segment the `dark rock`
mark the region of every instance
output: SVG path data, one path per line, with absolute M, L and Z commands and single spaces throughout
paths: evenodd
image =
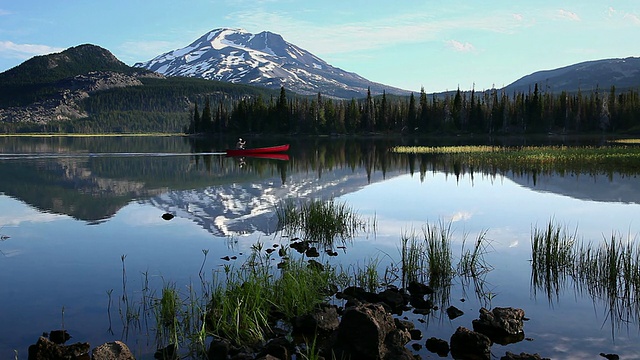
M 319 257 L 320 255 L 316 247 L 310 247 L 305 251 L 305 255 L 308 257 Z
M 415 326 L 412 321 L 397 319 L 399 318 L 394 318 L 395 327 L 401 330 L 405 330 L 409 331 L 415 328 Z
M 337 307 L 324 304 L 318 308 L 307 314 L 295 318 L 293 322 L 294 332 L 307 335 L 314 335 L 318 333 L 328 333 L 337 330 L 340 322 L 337 310 Z
M 179 360 L 179 357 L 177 351 L 177 346 L 174 344 L 170 344 L 164 348 L 158 349 L 154 354 L 154 358 L 160 360 Z
M 49 340 L 56 344 L 63 344 L 71 338 L 72 337 L 68 334 L 67 330 L 52 330 L 49 334 Z
M 351 286 L 344 289 L 341 294 L 336 296 L 341 296 L 338 298 L 344 298 L 348 299 L 350 298 L 358 300 L 364 302 L 377 303 L 379 300 L 378 294 L 371 292 L 367 291 L 361 287 Z
M 214 338 L 210 344 L 207 354 L 208 360 L 226 360 L 231 348 L 231 344 L 228 340 L 220 338 Z
M 548 358 L 543 358 L 538 354 L 529 354 L 525 353 L 515 354 L 508 351 L 507 351 L 505 356 L 501 357 L 500 360 L 551 360 Z
M 309 261 L 308 259 L 308 264 L 307 266 L 312 269 L 314 269 L 318 271 L 324 271 L 325 269 L 324 265 L 317 261 L 312 259 L 310 259 Z
M 412 295 L 409 300 L 409 304 L 415 309 L 427 310 L 427 314 L 433 306 L 433 302 L 429 299 L 425 300 L 424 296 L 416 296 Z
M 162 216 L 163 219 L 168 221 L 169 220 L 173 219 L 175 216 L 173 214 L 169 213 L 164 213 Z
M 57 344 L 45 337 L 41 336 L 35 344 L 28 347 L 28 360 L 55 360 L 66 359 L 89 360 L 89 355 L 90 345 L 87 343 L 78 343 L 66 346 L 64 345 Z
M 395 323 L 390 314 L 386 312 L 381 304 L 366 303 L 355 307 L 348 308 L 344 313 L 337 332 L 334 343 L 329 347 L 333 354 L 326 354 L 326 358 L 346 358 L 367 360 L 400 359 L 414 359 L 412 353 L 404 346 L 411 340 L 407 331 L 396 328 Z
M 412 343 L 414 344 L 411 344 L 412 349 L 416 351 L 420 351 L 422 348 L 423 347 L 422 344 L 416 343 Z
M 421 340 L 422 338 L 422 332 L 418 329 L 410 329 L 409 332 L 412 341 L 413 340 Z
M 306 241 L 295 241 L 297 242 L 293 242 L 288 246 L 291 248 L 299 252 L 300 253 L 304 253 L 308 248 L 309 250 L 309 243 Z
M 257 358 L 264 359 L 290 359 L 294 351 L 294 347 L 292 343 L 283 337 L 280 337 L 269 340 L 262 350 L 258 353 Z
M 448 314 L 449 319 L 454 319 L 464 314 L 464 312 L 457 308 L 453 306 L 451 306 L 446 309 L 447 316 Z
M 463 327 L 458 327 L 455 333 L 451 336 L 450 345 L 451 354 L 454 359 L 479 360 L 491 360 L 491 355 L 490 349 L 491 345 L 491 340 L 486 336 L 477 332 L 469 330 Z
M 101 345 L 97 347 L 92 350 L 92 360 L 136 360 L 127 345 L 119 341 L 114 342 L 109 342 Z
M 610 354 L 600 353 L 599 355 L 609 360 L 619 360 L 619 355 L 615 354 Z
M 379 293 L 377 297 L 379 301 L 384 303 L 389 306 L 393 313 L 401 313 L 405 306 L 408 302 L 404 295 L 400 293 L 397 289 L 386 289 Z
M 415 281 L 411 281 L 407 287 L 407 289 L 412 296 L 423 296 L 428 294 L 432 294 L 434 292 L 432 288 L 430 286 Z
M 474 331 L 487 335 L 493 342 L 504 345 L 521 341 L 524 339 L 523 323 L 524 313 L 523 309 L 505 308 L 501 308 L 497 307 L 490 311 L 484 308 L 480 308 L 480 318 L 472 321 Z
M 444 340 L 433 337 L 426 340 L 425 346 L 427 350 L 431 352 L 436 354 L 441 357 L 447 357 L 449 352 L 449 344 Z

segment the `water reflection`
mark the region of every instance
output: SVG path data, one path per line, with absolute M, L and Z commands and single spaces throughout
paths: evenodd
M 518 350 L 552 356 L 563 352 L 543 353 L 542 349 L 595 347 L 575 339 L 559 346 L 558 335 L 545 340 L 546 333 L 573 334 L 579 330 L 581 339 L 601 337 L 607 347 L 609 334 L 599 334 L 604 319 L 592 319 L 593 307 L 605 308 L 609 317 L 637 324 L 639 314 L 631 302 L 621 304 L 621 293 L 608 293 L 600 289 L 554 280 L 553 274 L 539 279 L 534 297 L 552 298 L 554 310 L 530 297 L 531 286 L 528 241 L 532 223 L 554 216 L 571 221 L 584 221 L 594 242 L 602 241 L 591 234 L 629 227 L 640 200 L 640 187 L 635 174 L 623 170 L 611 174 L 606 168 L 567 172 L 483 167 L 448 161 L 446 157 L 391 153 L 387 150 L 403 139 L 358 140 L 348 139 L 254 139 L 255 146 L 291 142 L 290 159 L 230 158 L 217 153 L 233 144 L 236 139 L 222 139 L 200 145 L 187 138 L 72 138 L 12 139 L 0 137 L 0 150 L 5 154 L 37 154 L 29 157 L 0 157 L 0 191 L 0 233 L 11 237 L 0 242 L 0 282 L 4 284 L 3 305 L 10 309 L 28 306 L 33 316 L 48 319 L 35 330 L 36 335 L 60 322 L 49 314 L 62 306 L 82 312 L 82 323 L 100 324 L 100 329 L 88 331 L 96 338 L 104 340 L 107 324 L 104 310 L 109 298 L 104 292 L 122 285 L 121 255 L 127 254 L 128 292 L 144 289 L 141 273 L 148 272 L 150 281 L 175 280 L 187 285 L 201 267 L 203 249 L 211 249 L 208 272 L 230 263 L 219 258 L 237 256 L 239 261 L 254 241 L 277 236 L 275 206 L 281 199 L 343 199 L 366 218 L 377 217 L 377 237 L 359 238 L 333 258 L 321 251 L 321 258 L 349 266 L 384 253 L 385 259 L 396 256 L 402 229 L 444 217 L 454 220 L 461 232 L 476 233 L 486 229 L 494 247 L 486 259 L 496 270 L 476 276 L 458 277 L 437 289 L 439 304 L 456 303 L 466 314 L 452 322 L 434 313 L 423 319 L 433 335 L 448 339 L 451 329 L 476 317 L 478 307 L 509 306 L 526 307 L 535 321 L 527 325 L 527 335 L 535 334 L 537 343 L 520 342 Z M 35 341 L 32 329 L 16 328 L 0 330 L 0 335 L 12 344 Z M 27 327 L 17 313 L 9 312 L 0 315 L 1 322 Z M 550 328 L 545 322 L 558 316 L 569 319 Z M 113 154 L 126 152 L 137 156 L 87 156 L 82 154 Z M 637 342 L 636 333 L 628 340 L 618 347 Z M 161 218 L 166 212 L 176 216 L 169 222 Z M 589 304 L 577 299 L 587 296 Z M 44 153 L 62 156 L 36 156 Z

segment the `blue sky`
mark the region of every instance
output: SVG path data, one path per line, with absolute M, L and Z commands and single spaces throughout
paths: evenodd
M 257 1 L 235 0 L 153 1 L 131 0 L 84 1 L 76 0 L 0 0 L 0 72 L 18 65 L 32 56 L 60 51 L 72 46 L 89 43 L 105 47 L 127 64 L 148 60 L 162 53 L 186 46 L 209 30 L 222 27 L 241 28 L 254 33 L 266 30 L 281 34 L 284 39 L 309 51 L 335 66 L 361 75 L 372 81 L 418 92 L 423 85 L 427 92 L 474 88 L 478 90 L 504 86 L 532 72 L 560 67 L 588 60 L 640 56 L 640 2 L 636 0 L 560 1 L 463 1 L 373 0 L 337 1 L 267 0 Z

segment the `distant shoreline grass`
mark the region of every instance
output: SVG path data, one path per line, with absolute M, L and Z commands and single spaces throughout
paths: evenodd
M 570 171 L 582 171 L 591 172 L 595 169 L 606 171 L 625 169 L 634 173 L 640 172 L 640 146 L 613 145 L 600 147 L 594 146 L 575 147 L 571 146 L 530 146 L 514 147 L 492 146 L 445 146 L 441 147 L 417 146 L 399 146 L 392 148 L 391 152 L 406 154 L 414 154 L 437 157 L 452 160 L 454 164 L 471 166 L 479 168 L 485 166 L 495 169 L 510 170 L 527 168 L 545 171 L 553 169 L 563 172 Z

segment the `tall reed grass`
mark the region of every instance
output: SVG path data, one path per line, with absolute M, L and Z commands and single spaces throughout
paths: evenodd
M 297 202 L 291 198 L 276 204 L 276 213 L 278 221 L 278 229 L 289 235 L 299 235 L 307 241 L 319 243 L 330 247 L 336 239 L 343 241 L 350 239 L 360 231 L 368 230 L 375 227 L 375 221 L 365 221 L 351 208 L 343 202 L 338 202 L 333 199 L 326 201 L 318 199 Z
M 550 300 L 556 299 L 563 288 L 567 285 L 567 281 L 571 279 L 575 287 L 579 292 L 587 294 L 596 301 L 602 301 L 606 304 L 607 314 L 613 326 L 637 322 L 640 317 L 640 245 L 636 238 L 613 233 L 609 239 L 604 239 L 598 243 L 578 241 L 576 233 L 567 232 L 566 227 L 551 222 L 543 229 L 534 229 L 532 239 L 532 285 L 534 291 L 543 291 Z

